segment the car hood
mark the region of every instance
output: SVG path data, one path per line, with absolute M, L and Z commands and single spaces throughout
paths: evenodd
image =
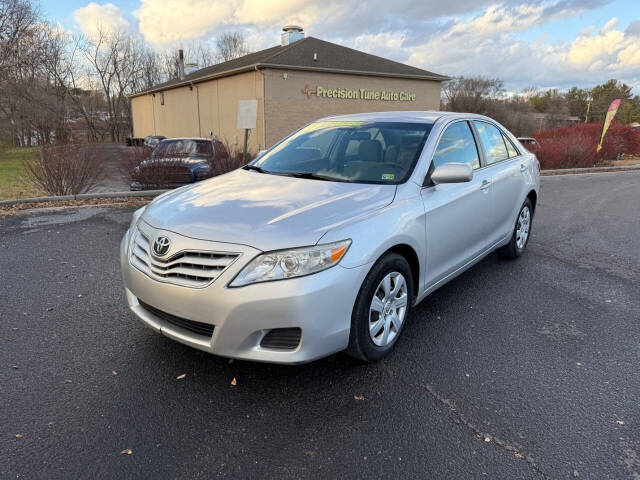
M 154 227 L 199 239 L 248 245 L 264 251 L 316 244 L 325 232 L 340 225 L 369 214 L 391 203 L 396 191 L 396 185 L 374 185 L 324 181 L 267 174 L 240 169 L 221 176 L 167 193 L 149 205 L 142 219 Z

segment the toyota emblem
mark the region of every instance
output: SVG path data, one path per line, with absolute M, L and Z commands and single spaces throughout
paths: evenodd
M 168 252 L 170 247 L 170 243 L 171 243 L 169 238 L 165 236 L 160 236 L 155 239 L 153 246 L 153 251 L 156 256 L 164 256 Z

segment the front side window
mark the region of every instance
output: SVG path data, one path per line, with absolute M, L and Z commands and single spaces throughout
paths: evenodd
M 405 182 L 411 174 L 433 124 L 425 123 L 376 122 L 356 121 L 325 121 L 308 125 L 266 153 L 246 168 L 256 167 L 265 173 L 360 183 L 397 184 Z
M 480 168 L 480 161 L 474 137 L 467 121 L 460 121 L 454 123 L 446 128 L 440 139 L 433 158 L 433 166 L 436 167 L 442 164 L 451 162 L 466 163 L 472 166 L 474 170 Z
M 474 120 L 474 123 L 479 135 L 484 151 L 487 166 L 504 160 L 505 160 L 509 157 L 505 143 L 501 132 L 498 128 L 491 124 L 486 122 Z

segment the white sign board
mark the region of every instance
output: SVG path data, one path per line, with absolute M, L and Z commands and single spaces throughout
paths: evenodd
M 257 113 L 258 100 L 239 100 L 238 103 L 237 126 L 238 129 L 256 129 Z

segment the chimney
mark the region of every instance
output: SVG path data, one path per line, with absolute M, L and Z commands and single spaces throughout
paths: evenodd
M 183 50 L 181 49 L 179 50 L 178 61 L 178 69 L 179 79 L 182 80 L 184 79 L 185 75 L 184 54 Z
M 281 45 L 284 46 L 288 45 L 304 38 L 304 32 L 302 27 L 295 25 L 287 25 L 282 28 L 283 32 L 281 35 Z

